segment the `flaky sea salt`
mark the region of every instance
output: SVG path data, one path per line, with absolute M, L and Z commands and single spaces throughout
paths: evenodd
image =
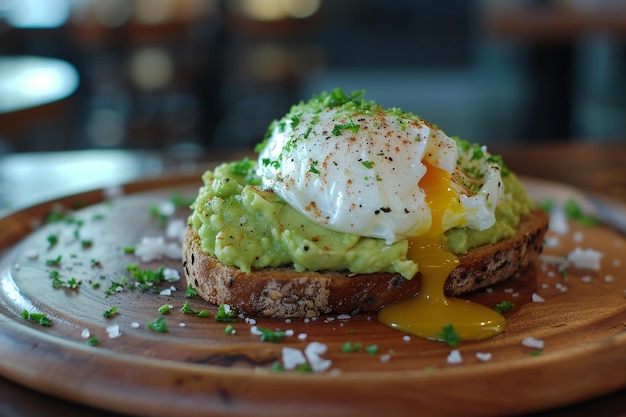
M 116 338 L 120 336 L 121 336 L 120 330 L 119 329 L 119 325 L 115 324 L 106 327 L 106 331 L 108 335 L 109 338 Z
M 479 361 L 483 362 L 487 362 L 490 361 L 492 357 L 492 353 L 488 352 L 478 352 L 476 353 L 476 357 Z
M 544 345 L 544 341 L 533 337 L 526 337 L 521 342 L 523 346 L 533 348 L 539 349 L 543 349 Z
M 173 259 L 182 259 L 182 250 L 180 244 L 176 243 L 166 243 L 163 236 L 158 236 L 156 237 L 144 237 L 138 245 L 136 245 L 135 254 L 144 262 L 161 259 L 165 257 Z
M 165 232 L 165 236 L 170 239 L 175 239 L 180 242 L 184 241 L 184 237 L 187 225 L 183 219 L 170 219 L 167 223 Z
M 166 281 L 171 282 L 176 282 L 180 280 L 180 274 L 178 270 L 174 268 L 164 268 L 163 271 L 163 276 Z
M 306 364 L 306 359 L 302 351 L 298 349 L 289 347 L 282 347 L 282 359 L 283 367 L 287 370 L 292 370 L 301 365 Z
M 600 263 L 604 253 L 591 249 L 583 249 L 578 247 L 568 254 L 567 259 L 574 267 L 578 268 L 596 270 L 600 270 Z
M 539 295 L 535 293 L 533 293 L 532 296 L 532 301 L 535 302 L 545 302 L 545 299 Z
M 544 247 L 549 248 L 558 247 L 560 244 L 560 240 L 558 236 L 552 236 L 548 238 L 547 238 L 544 243 Z
M 459 364 L 463 362 L 462 357 L 458 349 L 452 349 L 448 356 L 446 360 L 448 364 Z
M 327 345 L 319 342 L 310 342 L 304 350 L 304 354 L 308 361 L 311 367 L 314 372 L 322 372 L 327 370 L 332 365 L 332 361 L 321 357 L 327 350 Z
M 89 329 L 86 328 L 82 330 L 81 335 L 82 338 L 88 338 L 90 337 L 90 333 Z
M 565 212 L 560 208 L 550 211 L 549 229 L 553 232 L 560 235 L 566 235 L 569 231 L 569 226 L 567 218 Z

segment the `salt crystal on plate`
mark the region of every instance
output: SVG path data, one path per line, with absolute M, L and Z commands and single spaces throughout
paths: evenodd
M 569 231 L 569 226 L 565 212 L 561 209 L 556 209 L 550 211 L 549 229 L 553 232 L 560 235 L 566 235 Z
M 178 270 L 173 268 L 164 268 L 163 271 L 163 276 L 166 281 L 171 282 L 176 282 L 180 280 L 180 274 Z
M 476 354 L 476 358 L 482 362 L 487 362 L 491 360 L 492 356 L 493 355 L 489 352 L 477 352 Z
M 544 341 L 533 337 L 526 337 L 521 342 L 523 346 L 539 349 L 543 349 L 544 345 Z
M 331 360 L 322 358 L 319 356 L 327 352 L 327 345 L 319 342 L 312 342 L 305 348 L 304 353 L 310 364 L 313 371 L 316 372 L 322 372 L 326 370 L 331 366 L 332 362 Z
M 302 365 L 306 363 L 306 359 L 304 355 L 301 350 L 295 348 L 287 347 L 283 347 L 282 352 L 282 357 L 283 367 L 287 370 L 294 370 L 297 366 Z
M 175 239 L 181 242 L 183 241 L 187 225 L 183 219 L 170 219 L 166 225 L 165 236 L 171 239 Z
M 578 247 L 568 254 L 567 258 L 570 263 L 577 268 L 581 268 L 595 270 L 600 270 L 600 262 L 604 254 L 598 251 L 591 249 L 582 249 Z
M 166 243 L 163 236 L 158 236 L 156 237 L 146 237 L 142 238 L 141 242 L 136 246 L 135 253 L 144 262 L 148 262 L 154 260 L 162 259 L 164 256 L 172 259 L 182 259 L 182 252 L 180 244 L 170 243 Z
M 532 301 L 535 302 L 545 302 L 545 299 L 539 295 L 535 293 L 533 293 L 532 296 Z
M 458 349 L 453 349 L 449 354 L 446 359 L 447 363 L 452 364 L 458 364 L 462 363 L 462 358 L 460 353 Z
M 116 325 L 111 325 L 106 327 L 107 335 L 108 333 L 109 338 L 116 338 L 120 336 L 121 334 L 119 330 L 119 325 L 115 324 Z

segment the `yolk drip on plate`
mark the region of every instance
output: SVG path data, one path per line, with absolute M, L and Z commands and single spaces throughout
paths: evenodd
M 456 191 L 451 188 L 449 173 L 437 167 L 427 164 L 427 172 L 420 182 L 420 186 L 425 192 L 432 215 L 432 224 L 428 233 L 422 236 L 409 239 L 408 257 L 418 263 L 421 276 L 420 293 L 413 298 L 385 307 L 379 312 L 378 319 L 384 324 L 405 332 L 426 338 L 439 339 L 445 325 L 451 324 L 462 340 L 477 340 L 491 337 L 503 331 L 506 323 L 504 318 L 493 309 L 462 299 L 446 297 L 444 293 L 444 284 L 449 274 L 459 263 L 458 258 L 445 247 L 443 239 L 443 216 L 446 211 L 460 214 L 463 209 Z

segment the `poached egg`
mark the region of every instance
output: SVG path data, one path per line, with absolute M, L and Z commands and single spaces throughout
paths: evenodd
M 367 237 L 384 239 L 388 244 L 427 233 L 432 226 L 433 214 L 424 190 L 419 184 L 426 175 L 430 167 L 443 170 L 451 175 L 451 185 L 456 192 L 461 204 L 443 212 L 443 231 L 456 227 L 468 227 L 481 230 L 491 227 L 495 222 L 495 209 L 504 194 L 499 164 L 482 159 L 474 168 L 482 178 L 480 187 L 472 190 L 467 184 L 470 176 L 459 164 L 459 151 L 456 142 L 435 126 L 407 113 L 386 111 L 382 109 L 330 107 L 316 112 L 297 112 L 297 116 L 287 117 L 271 128 L 266 144 L 259 156 L 259 173 L 264 187 L 271 189 L 289 204 L 309 219 L 332 230 Z
M 419 294 L 404 302 L 384 307 L 378 319 L 386 325 L 423 337 L 439 339 L 443 326 L 452 325 L 462 339 L 481 339 L 501 332 L 505 324 L 504 319 L 492 309 L 463 300 L 446 297 L 442 290 L 449 274 L 458 264 L 458 258 L 445 247 L 444 232 L 452 228 L 465 227 L 484 230 L 495 224 L 495 209 L 504 196 L 504 189 L 498 160 L 489 156 L 484 147 L 462 145 L 438 128 L 413 115 L 394 108 L 384 109 L 372 102 L 362 100 L 360 91 L 347 96 L 338 89 L 294 106 L 285 117 L 271 125 L 259 153 L 257 173 L 262 180 L 262 187 L 272 190 L 291 206 L 312 221 L 329 229 L 360 236 L 382 239 L 388 244 L 403 240 L 409 240 L 407 258 L 418 264 L 422 280 Z

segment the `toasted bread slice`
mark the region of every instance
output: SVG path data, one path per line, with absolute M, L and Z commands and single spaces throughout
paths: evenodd
M 183 245 L 183 259 L 184 273 L 188 284 L 192 286 L 204 300 L 214 304 L 226 304 L 248 316 L 261 316 L 278 318 L 299 317 L 312 317 L 324 314 L 349 314 L 378 311 L 381 307 L 414 296 L 420 290 L 420 274 L 409 280 L 396 273 L 355 274 L 329 271 L 320 272 L 310 271 L 298 272 L 291 268 L 267 268 L 246 273 L 235 267 L 226 265 L 202 250 L 199 237 L 193 228 L 188 226 Z M 445 294 L 453 296 L 476 290 L 507 279 L 533 262 L 541 251 L 548 222 L 548 215 L 540 210 L 535 210 L 521 219 L 515 236 L 493 244 L 486 245 L 470 250 L 467 254 L 459 256 L 459 266 L 452 271 L 445 284 Z

